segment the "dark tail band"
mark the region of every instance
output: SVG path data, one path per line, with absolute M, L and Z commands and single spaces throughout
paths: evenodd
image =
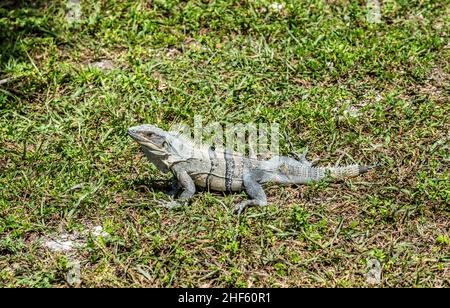
M 359 173 L 362 174 L 366 173 L 372 169 L 379 167 L 379 163 L 367 166 L 359 166 Z

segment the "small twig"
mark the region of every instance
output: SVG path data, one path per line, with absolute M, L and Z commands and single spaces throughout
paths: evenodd
M 6 84 L 7 83 L 13 80 L 14 78 L 15 77 L 10 77 L 8 78 L 7 78 L 0 80 L 0 85 Z
M 332 240 L 325 246 L 328 247 L 332 246 L 334 242 L 339 234 L 342 228 L 343 223 L 344 219 L 342 218 L 340 218 L 338 225 L 335 231 L 334 238 L 333 236 Z
M 42 79 L 43 76 L 41 72 L 37 66 L 32 58 L 26 50 L 25 52 L 35 70 Z

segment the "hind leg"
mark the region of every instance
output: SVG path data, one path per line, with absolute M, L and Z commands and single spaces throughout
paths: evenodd
M 308 152 L 308 148 L 307 146 L 302 154 L 293 153 L 296 158 L 297 158 L 299 163 L 310 167 L 311 166 L 313 165 L 313 162 L 309 161 L 306 157 Z

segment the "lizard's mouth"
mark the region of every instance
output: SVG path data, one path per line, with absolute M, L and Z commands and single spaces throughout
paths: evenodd
M 146 148 L 151 151 L 161 151 L 162 147 L 163 147 L 164 141 L 156 137 L 158 136 L 154 136 L 154 138 L 150 138 L 148 137 L 148 133 L 144 132 L 137 127 L 132 127 L 128 129 L 128 134 L 136 141 L 142 146 Z
M 134 133 L 129 133 L 129 134 L 134 140 L 140 144 L 146 143 L 149 141 L 147 140 L 138 134 Z
M 140 143 L 143 142 L 148 142 L 148 138 L 146 138 L 136 127 L 132 127 L 128 129 L 128 135 L 132 137 L 135 140 Z

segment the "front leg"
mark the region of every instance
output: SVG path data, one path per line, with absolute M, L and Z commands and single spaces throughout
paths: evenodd
M 236 212 L 239 216 L 243 210 L 249 205 L 266 206 L 267 204 L 267 200 L 266 195 L 261 185 L 255 178 L 252 174 L 246 174 L 243 178 L 243 183 L 245 190 L 251 199 L 242 202 L 235 206 L 235 214 Z
M 172 171 L 177 180 L 177 185 L 182 191 L 177 200 L 162 204 L 165 207 L 170 209 L 184 205 L 192 198 L 196 191 L 194 182 L 187 172 L 183 169 L 174 167 Z

